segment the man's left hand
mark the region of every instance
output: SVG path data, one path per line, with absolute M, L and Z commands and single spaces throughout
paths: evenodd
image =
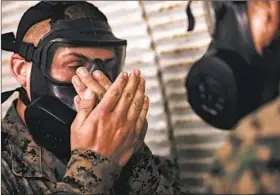
M 99 102 L 103 97 L 112 84 L 112 83 L 105 74 L 100 71 L 101 70 L 95 70 L 92 75 L 90 74 L 85 75 L 87 76 L 83 76 L 78 74 L 73 77 L 74 78 L 79 81 L 79 86 L 75 83 L 73 83 L 74 86 L 78 94 L 83 96 L 87 88 L 90 88 L 94 93 L 96 97 L 97 102 Z M 136 152 L 141 147 L 144 141 L 146 134 L 148 126 L 147 120 L 146 119 L 142 128 L 141 133 L 139 137 L 139 142 L 136 147 L 135 150 Z M 77 102 L 74 101 L 76 108 L 78 107 Z

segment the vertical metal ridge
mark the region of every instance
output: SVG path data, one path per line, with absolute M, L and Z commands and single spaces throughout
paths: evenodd
M 172 159 L 174 162 L 179 173 L 178 159 L 176 147 L 176 144 L 173 133 L 173 126 L 171 120 L 168 104 L 168 100 L 166 98 L 166 92 L 164 87 L 164 83 L 162 77 L 162 73 L 161 68 L 159 64 L 159 60 L 158 55 L 155 48 L 156 47 L 155 44 L 153 36 L 153 31 L 152 33 L 151 27 L 148 21 L 149 20 L 146 14 L 144 4 L 142 0 L 139 0 L 139 4 L 142 11 L 142 16 L 144 20 L 147 24 L 147 31 L 151 38 L 151 47 L 152 49 L 155 53 L 155 61 L 158 68 L 158 76 L 164 101 L 164 111 L 166 112 L 166 116 L 168 131 L 168 136 L 170 144 L 171 154 Z

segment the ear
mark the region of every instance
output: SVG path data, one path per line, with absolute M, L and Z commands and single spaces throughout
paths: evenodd
M 17 54 L 14 53 L 11 57 L 10 65 L 10 69 L 12 73 L 15 78 L 19 83 L 22 87 L 26 88 L 27 87 L 27 83 L 28 71 L 31 66 L 30 63 L 26 62 L 22 57 Z
M 259 53 L 262 53 L 262 49 L 266 46 L 270 44 L 275 35 L 276 31 L 278 27 L 279 19 L 279 8 L 278 1 L 249 1 L 248 4 L 248 15 L 250 23 L 250 27 L 254 42 L 256 48 Z
M 264 42 L 265 46 L 270 44 L 270 43 L 275 36 L 276 32 L 278 28 L 279 22 L 279 2 L 277 1 L 266 1 L 267 10 L 266 17 L 266 23 L 265 27 L 267 35 L 267 39 L 265 43 Z

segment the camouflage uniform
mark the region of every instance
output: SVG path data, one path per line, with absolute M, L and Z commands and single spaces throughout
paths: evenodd
M 152 155 L 151 152 L 145 144 L 134 154 L 126 166 L 122 168 L 114 164 L 108 159 L 97 154 L 91 151 L 81 150 L 77 150 L 73 151 L 69 162 L 63 162 L 57 158 L 50 152 L 36 144 L 22 120 L 20 118 L 15 108 L 16 100 L 9 110 L 2 122 L 2 152 L 1 169 L 2 183 L 1 190 L 2 194 L 82 194 L 80 193 L 92 194 L 183 194 L 183 188 L 176 179 L 176 169 L 171 163 L 167 164 Z
M 218 194 L 264 194 L 269 193 L 280 194 L 280 98 L 262 107 L 261 109 L 245 118 L 241 121 L 240 125 L 230 137 L 230 139 L 217 153 L 216 160 L 212 171 L 206 179 L 208 186 L 208 192 Z

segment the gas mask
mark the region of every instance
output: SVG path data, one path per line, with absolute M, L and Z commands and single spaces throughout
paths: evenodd
M 214 14 L 213 25 L 210 29 L 212 37 L 212 41 L 205 55 L 193 64 L 186 79 L 187 95 L 188 100 L 194 112 L 209 124 L 217 128 L 226 130 L 235 128 L 239 120 L 246 115 L 255 110 L 264 104 L 274 99 L 279 95 L 280 67 L 280 43 L 277 34 L 268 47 L 263 50 L 263 54 L 259 55 L 255 48 L 249 25 L 247 6 L 248 6 L 246 1 L 235 2 L 229 1 L 223 2 L 213 2 Z M 188 22 L 193 25 L 194 21 Z M 188 8 L 188 14 L 191 14 Z M 194 17 L 188 17 L 190 20 Z M 193 27 L 188 29 L 192 31 Z
M 77 19 L 64 19 L 64 15 L 60 16 L 63 12 L 61 9 L 65 9 L 64 5 L 56 2 L 48 4 L 55 10 L 60 9 L 59 11 L 54 11 L 50 17 L 50 31 L 42 37 L 36 48 L 33 44 L 22 42 L 18 42 L 12 33 L 2 34 L 2 49 L 19 53 L 27 62 L 32 62 L 30 92 L 32 97 L 29 103 L 26 94 L 20 97 L 26 105 L 25 116 L 25 121 L 35 141 L 61 158 L 66 158 L 70 157 L 70 127 L 76 115 L 76 110 L 74 104 L 74 98 L 77 94 L 71 82 L 72 77 L 76 74 L 77 67 L 86 67 L 90 73 L 96 70 L 100 70 L 113 82 L 120 72 L 123 66 L 125 58 L 126 40 L 119 39 L 114 36 L 107 22 L 100 21 L 89 17 Z M 2 102 L 6 100 L 13 91 L 2 93 Z M 23 90 L 18 90 L 23 94 Z

